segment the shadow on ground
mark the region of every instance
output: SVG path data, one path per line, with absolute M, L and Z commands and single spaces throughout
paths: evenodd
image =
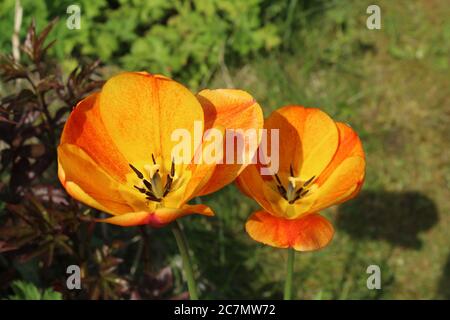
M 437 297 L 435 298 L 450 300 L 450 253 L 447 257 L 447 260 L 444 266 L 443 265 L 442 273 L 441 277 L 437 286 Z
M 436 206 L 432 200 L 426 196 L 418 192 L 411 191 L 407 192 L 380 192 L 364 191 L 357 198 L 347 203 L 343 204 L 339 207 L 336 222 L 337 228 L 345 231 L 352 237 L 356 239 L 379 240 L 389 241 L 390 245 L 419 250 L 423 244 L 420 238 L 421 233 L 432 228 L 439 220 L 438 214 Z
M 405 192 L 385 192 L 363 191 L 357 198 L 339 206 L 335 224 L 337 228 L 348 234 L 353 240 L 353 248 L 350 252 L 345 265 L 343 275 L 338 289 L 335 293 L 335 298 L 342 298 L 342 294 L 346 289 L 346 285 L 351 279 L 352 269 L 356 265 L 364 265 L 369 262 L 362 261 L 358 264 L 358 254 L 361 250 L 361 240 L 378 241 L 386 241 L 389 245 L 389 249 L 381 254 L 375 263 L 383 270 L 383 290 L 377 290 L 373 292 L 368 291 L 367 296 L 361 296 L 362 299 L 374 299 L 389 298 L 389 291 L 395 284 L 395 274 L 389 267 L 389 260 L 395 247 L 418 250 L 422 247 L 421 234 L 430 229 L 439 222 L 439 217 L 436 205 L 429 197 L 418 192 L 411 191 Z M 449 283 L 450 277 L 450 257 L 443 274 L 446 278 L 445 283 Z M 450 297 L 450 287 L 442 287 L 440 292 L 442 296 Z

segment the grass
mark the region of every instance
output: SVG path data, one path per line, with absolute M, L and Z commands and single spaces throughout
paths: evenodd
M 449 163 L 450 107 L 450 8 L 446 0 L 398 1 L 381 0 L 382 30 L 366 29 L 366 8 L 372 1 L 318 1 L 309 4 L 299 17 L 289 17 L 286 26 L 299 26 L 286 31 L 282 51 L 258 57 L 238 67 L 219 65 L 215 76 L 206 87 L 213 88 L 232 86 L 248 91 L 257 99 L 267 116 L 276 108 L 290 104 L 320 107 L 337 120 L 349 123 L 360 134 L 367 156 L 367 173 L 365 185 L 359 197 L 347 203 L 327 209 L 324 213 L 333 223 L 336 229 L 335 238 L 326 249 L 311 253 L 297 253 L 294 272 L 293 297 L 299 299 L 411 299 L 450 298 L 450 168 Z M 244 230 L 245 221 L 259 205 L 240 194 L 233 184 L 214 194 L 198 200 L 210 205 L 218 215 L 212 218 L 189 216 L 181 220 L 194 256 L 195 271 L 201 298 L 216 299 L 282 298 L 287 251 L 264 246 L 251 240 Z M 169 264 L 174 271 L 175 295 L 187 291 L 180 273 L 181 260 L 170 228 L 148 230 L 150 248 L 144 248 L 145 268 L 149 265 L 156 271 Z M 367 290 L 367 267 L 374 264 L 381 267 L 382 290 Z M 102 231 L 109 234 L 108 239 L 131 238 L 139 228 L 124 229 L 102 224 Z M 22 276 L 32 278 L 34 269 L 24 264 L 18 268 Z M 135 259 L 132 250 L 124 253 L 126 262 Z
M 365 27 L 367 0 L 351 4 L 341 2 L 312 17 L 305 16 L 304 28 L 292 31 L 290 51 L 257 58 L 238 69 L 221 69 L 209 87 L 222 87 L 230 85 L 250 91 L 263 107 L 266 115 L 279 106 L 293 104 L 321 107 L 336 119 L 351 124 L 361 136 L 367 156 L 367 179 L 360 196 L 351 202 L 326 210 L 325 215 L 332 220 L 336 228 L 335 238 L 329 247 L 319 252 L 297 254 L 294 278 L 294 297 L 304 299 L 413 299 L 450 298 L 450 238 L 448 234 L 450 219 L 450 170 L 449 164 L 450 108 L 450 35 L 449 8 L 444 1 L 380 1 L 382 16 L 382 30 L 369 30 Z M 204 199 L 217 213 L 217 217 L 210 219 L 190 217 L 183 220 L 196 260 L 204 298 L 281 298 L 287 251 L 263 246 L 250 240 L 243 229 L 246 218 L 258 207 L 252 200 L 242 198 L 234 186 L 229 186 L 220 192 Z M 366 268 L 373 263 L 381 267 L 382 290 L 368 290 Z M 165 238 L 166 231 L 158 230 L 155 238 Z

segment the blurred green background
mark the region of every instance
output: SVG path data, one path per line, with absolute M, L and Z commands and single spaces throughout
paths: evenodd
M 33 17 L 40 30 L 55 16 L 60 19 L 49 38 L 57 40 L 51 52 L 67 74 L 84 57 L 102 59 L 101 73 L 105 79 L 121 70 L 141 70 L 168 75 L 185 84 L 194 91 L 204 88 L 236 87 L 250 92 L 262 106 L 266 116 L 274 109 L 287 104 L 321 107 L 336 120 L 349 123 L 360 134 L 367 156 L 367 175 L 364 187 L 359 197 L 349 202 L 326 210 L 336 229 L 335 238 L 327 248 L 318 252 L 296 254 L 294 297 L 301 299 L 450 299 L 450 46 L 450 6 L 447 0 L 362 1 L 251 0 L 173 1 L 155 0 L 77 1 L 81 8 L 81 30 L 70 30 L 65 26 L 67 6 L 73 1 L 22 1 L 24 19 L 21 34 L 23 38 Z M 281 298 L 285 271 L 286 251 L 263 246 L 251 240 L 244 231 L 245 219 L 259 206 L 240 194 L 233 184 L 213 195 L 197 200 L 209 204 L 217 214 L 212 218 L 192 216 L 182 219 L 194 258 L 202 298 Z M 116 240 L 129 241 L 128 245 L 114 253 L 122 259 L 117 268 L 117 277 L 130 282 L 147 270 L 165 279 L 159 270 L 170 273 L 170 280 L 160 296 L 173 297 L 187 291 L 180 276 L 181 260 L 169 228 L 157 229 L 130 228 L 125 230 L 114 226 L 96 225 L 98 240 L 91 243 L 92 253 L 104 243 L 113 251 Z M 25 263 L 17 263 L 0 253 L 0 267 L 18 269 L 14 277 L 43 288 L 51 287 L 53 282 L 42 277 L 42 265 L 37 257 Z M 10 53 L 15 0 L 3 0 L 0 5 L 0 48 L 2 53 Z M 382 275 L 382 290 L 368 290 L 366 269 L 370 264 L 380 265 Z M 371 3 L 381 7 L 382 30 L 366 29 L 367 8 Z M 47 271 L 52 277 L 65 279 L 64 254 Z M 11 294 L 9 281 L 3 292 Z M 0 94 L 6 95 L 3 85 Z

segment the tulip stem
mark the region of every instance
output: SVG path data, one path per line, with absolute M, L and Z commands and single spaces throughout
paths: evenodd
M 175 221 L 173 224 L 172 230 L 176 240 L 180 254 L 181 254 L 183 263 L 184 275 L 187 281 L 187 284 L 190 297 L 191 300 L 198 300 L 197 288 L 196 285 L 192 265 L 189 254 L 189 250 L 186 238 L 182 229 L 181 225 L 179 221 Z
M 294 249 L 290 248 L 288 250 L 288 254 L 286 272 L 286 276 L 284 292 L 284 300 L 291 300 L 292 296 L 292 282 L 294 265 L 295 251 Z

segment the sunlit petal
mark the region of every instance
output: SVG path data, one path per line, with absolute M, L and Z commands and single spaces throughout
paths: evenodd
M 118 149 L 128 162 L 138 167 L 149 161 L 152 153 L 157 157 L 161 158 L 165 167 L 169 170 L 172 160 L 172 149 L 181 141 L 172 141 L 172 135 L 175 130 L 187 130 L 190 134 L 190 149 L 192 154 L 197 149 L 201 136 L 196 144 L 194 137 L 194 124 L 200 125 L 199 131 L 202 135 L 204 119 L 202 107 L 193 94 L 181 84 L 162 76 L 143 73 L 123 73 L 108 80 L 102 89 L 99 100 L 99 111 L 106 130 Z
M 325 168 L 331 160 L 337 148 L 339 136 L 335 122 L 325 113 L 319 109 L 315 108 L 307 108 L 300 106 L 287 106 L 274 111 L 266 121 L 264 127 L 268 129 L 280 129 L 279 151 L 280 157 L 280 173 L 287 172 L 292 164 L 296 176 L 303 180 L 306 180 L 314 176 L 318 176 Z
M 211 128 L 222 127 L 228 130 L 234 130 L 243 140 L 243 148 L 238 150 L 237 142 L 233 150 L 225 150 L 226 144 L 224 142 L 224 155 L 223 164 L 218 164 L 211 178 L 208 183 L 199 193 L 201 195 L 213 192 L 232 182 L 244 168 L 244 164 L 235 163 L 231 164 L 226 164 L 226 153 L 234 152 L 234 156 L 239 152 L 243 153 L 244 160 L 250 161 L 253 157 L 257 149 L 260 140 L 259 131 L 263 126 L 263 118 L 262 109 L 252 96 L 245 91 L 232 89 L 218 89 L 216 90 L 202 90 L 197 96 L 203 108 L 205 115 L 205 129 Z M 248 139 L 255 138 L 254 144 Z M 255 136 L 250 135 L 253 129 Z
M 145 211 L 135 212 L 131 212 L 104 219 L 98 219 L 97 221 L 123 226 L 133 226 L 146 224 L 155 227 L 162 227 L 180 217 L 194 213 L 209 216 L 214 215 L 213 211 L 208 207 L 204 205 L 185 205 L 180 208 L 161 208 L 151 212 Z
M 116 214 L 126 212 L 133 210 L 127 203 L 120 192 L 121 183 L 110 176 L 89 157 L 89 155 L 77 146 L 69 144 L 63 144 L 58 147 L 58 160 L 59 166 L 58 175 L 61 182 L 71 196 L 88 205 L 112 214 Z
M 320 249 L 326 246 L 331 240 L 334 234 L 334 230 L 330 222 L 325 218 L 317 214 L 310 214 L 299 219 L 285 219 L 274 216 L 264 211 L 258 211 L 251 216 L 247 221 L 246 226 L 246 230 L 253 239 L 264 244 L 280 248 L 293 248 L 298 251 L 311 251 Z

